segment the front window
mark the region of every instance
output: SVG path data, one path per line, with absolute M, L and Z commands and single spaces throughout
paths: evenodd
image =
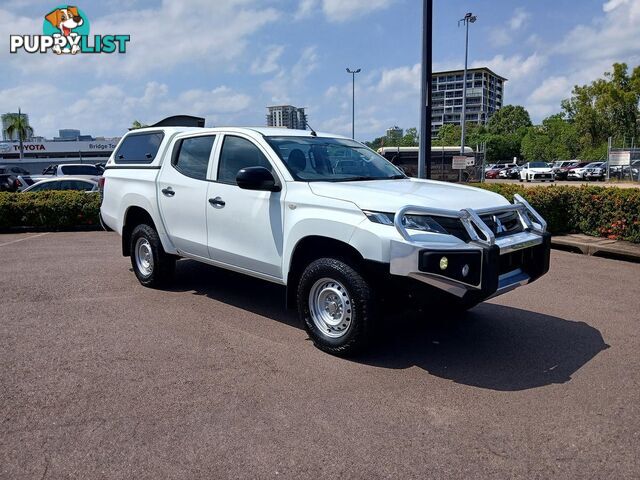
M 384 158 L 361 144 L 349 139 L 322 137 L 299 137 L 287 136 L 277 137 L 265 138 L 297 181 L 329 181 L 333 182 L 394 179 L 406 177 L 400 170 Z
M 546 163 L 542 162 L 532 162 L 529 164 L 529 168 L 548 168 L 548 166 Z

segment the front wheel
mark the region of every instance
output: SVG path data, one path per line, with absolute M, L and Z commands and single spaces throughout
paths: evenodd
M 374 312 L 374 298 L 372 289 L 369 283 L 357 269 L 340 260 L 332 258 L 321 258 L 308 265 L 301 277 L 297 291 L 297 307 L 300 318 L 315 346 L 324 351 L 336 355 L 348 355 L 361 350 L 367 343 L 371 334 Z
M 166 285 L 172 277 L 175 270 L 176 257 L 166 253 L 163 248 L 156 230 L 152 227 L 146 224 L 142 224 L 135 227 L 132 231 L 130 249 L 132 266 L 135 274 L 141 284 L 147 287 L 156 288 Z

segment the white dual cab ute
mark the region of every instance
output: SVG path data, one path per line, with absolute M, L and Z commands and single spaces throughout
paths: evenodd
M 458 311 L 537 279 L 548 271 L 550 242 L 544 219 L 519 195 L 512 204 L 498 194 L 466 186 L 412 178 L 364 145 L 344 137 L 299 130 L 268 128 L 204 128 L 164 127 L 139 129 L 125 135 L 106 164 L 101 209 L 102 224 L 122 235 L 122 255 L 129 256 L 136 276 L 143 285 L 158 288 L 170 280 L 177 258 L 188 258 L 287 286 L 287 305 L 296 305 L 302 322 L 317 347 L 334 354 L 349 354 L 365 345 L 383 305 L 399 309 L 411 298 L 430 308 L 445 304 Z

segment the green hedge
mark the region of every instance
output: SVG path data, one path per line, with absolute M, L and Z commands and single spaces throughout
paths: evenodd
M 547 221 L 549 231 L 554 234 L 577 233 L 623 240 L 640 243 L 640 189 L 594 186 L 543 186 L 529 187 L 511 184 L 484 183 L 473 185 L 501 194 L 511 201 L 514 193 L 522 195 Z
M 476 186 L 502 194 L 511 201 L 514 193 L 520 193 L 548 222 L 550 232 L 554 234 L 578 233 L 624 240 L 640 243 L 640 189 L 591 186 L 545 186 L 527 187 L 511 184 L 483 183 Z M 52 192 L 22 193 L 0 192 L 0 229 L 6 230 L 15 227 L 34 227 L 54 230 L 82 226 L 94 226 L 99 224 L 98 215 L 100 201 L 99 194 L 69 191 Z
M 43 191 L 45 192 L 21 193 L 0 192 L 0 229 L 5 230 L 16 227 L 34 227 L 55 230 L 83 226 L 94 226 L 99 224 L 98 214 L 100 203 L 99 193 L 88 193 L 76 191 Z

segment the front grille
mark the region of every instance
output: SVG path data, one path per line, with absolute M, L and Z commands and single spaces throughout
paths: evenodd
M 480 218 L 492 232 L 496 238 L 497 238 L 518 233 L 523 231 L 522 223 L 517 212 L 512 211 L 506 212 L 494 214 L 482 215 Z
M 454 236 L 460 239 L 465 242 L 469 242 L 471 240 L 466 230 L 461 222 L 458 218 L 438 217 L 437 221 L 449 234 Z

